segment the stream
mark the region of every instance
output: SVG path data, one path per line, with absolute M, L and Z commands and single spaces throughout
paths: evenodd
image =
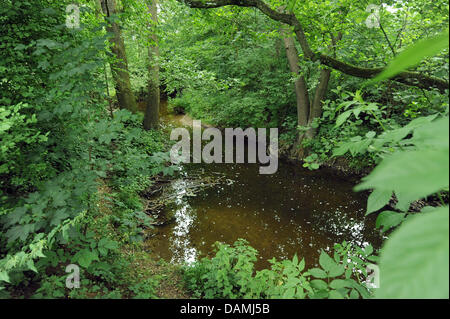
M 379 231 L 375 229 L 375 215 L 365 217 L 367 195 L 363 193 L 355 193 L 352 189 L 357 182 L 337 176 L 335 172 L 325 169 L 310 171 L 294 164 L 280 160 L 278 172 L 272 175 L 259 175 L 259 164 L 185 164 L 177 178 L 168 186 L 175 198 L 174 203 L 166 207 L 164 213 L 173 217 L 169 223 L 156 227 L 153 231 L 153 236 L 146 241 L 147 248 L 155 255 L 173 263 L 191 263 L 200 258 L 214 255 L 214 243 L 218 241 L 232 245 L 238 238 L 245 238 L 259 253 L 256 268 L 260 269 L 271 266 L 268 260 L 274 257 L 281 259 L 291 258 L 296 254 L 301 258 L 305 258 L 307 267 L 316 267 L 321 249 L 332 253 L 334 244 L 346 241 L 362 247 L 370 243 L 376 249 L 380 247 L 383 239 Z M 192 175 L 213 178 L 221 175 L 223 182 L 207 187 L 194 194 L 190 192 L 191 180 L 187 177 Z M 164 120 L 176 126 L 189 126 L 192 121 L 188 116 L 178 115 L 166 115 Z

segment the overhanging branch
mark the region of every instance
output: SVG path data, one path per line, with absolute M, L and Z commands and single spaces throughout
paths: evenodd
M 205 8 L 203 9 L 217 8 L 225 6 L 253 7 L 258 9 L 264 14 L 274 20 L 284 23 L 293 27 L 298 41 L 304 54 L 305 58 L 314 61 L 320 61 L 320 63 L 348 75 L 368 79 L 373 78 L 386 68 L 365 68 L 356 66 L 321 53 L 314 53 L 310 47 L 300 22 L 294 14 L 282 13 L 272 9 L 262 0 L 178 0 L 193 8 Z M 423 73 L 405 71 L 390 80 L 399 82 L 410 86 L 414 86 L 425 89 L 431 89 L 436 88 L 443 94 L 449 87 L 449 82 L 442 79 L 422 74 Z

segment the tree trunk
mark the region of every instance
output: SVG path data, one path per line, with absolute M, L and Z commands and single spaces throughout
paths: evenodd
M 304 76 L 300 74 L 299 55 L 297 49 L 296 49 L 294 40 L 292 36 L 289 36 L 289 31 L 285 29 L 281 31 L 284 36 L 283 40 L 285 45 L 286 53 L 290 68 L 291 72 L 296 76 L 296 81 L 294 82 L 295 88 L 297 109 L 298 125 L 306 127 L 308 124 L 309 115 L 310 111 L 310 103 L 307 85 Z M 303 157 L 303 152 L 298 152 L 302 149 L 300 148 L 303 138 L 304 134 L 299 134 L 296 142 L 293 148 L 293 156 L 298 157 Z
M 116 60 L 110 64 L 112 74 L 115 85 L 117 99 L 120 108 L 129 110 L 133 113 L 137 111 L 137 105 L 136 100 L 131 88 L 127 59 L 124 42 L 119 25 L 115 22 L 109 21 L 109 18 L 113 15 L 117 13 L 117 8 L 115 0 L 100 0 L 102 10 L 106 17 L 107 26 L 106 31 L 115 35 L 109 39 L 112 46 L 111 50 Z
M 159 68 L 159 64 L 158 60 L 159 56 L 158 37 L 154 28 L 158 22 L 157 11 L 157 0 L 151 0 L 151 4 L 148 5 L 149 11 L 152 17 L 153 25 L 151 39 L 153 43 L 149 48 L 148 52 L 150 63 L 149 69 L 148 90 L 147 102 L 143 125 L 145 130 L 153 129 L 157 129 L 159 126 L 160 93 Z
M 306 133 L 306 137 L 310 139 L 315 137 L 317 133 L 317 128 L 313 128 L 312 125 L 314 120 L 322 117 L 323 109 L 323 101 L 326 95 L 331 75 L 331 68 L 323 68 L 320 73 L 319 81 L 315 91 L 315 95 L 308 121 L 309 130 Z M 341 40 L 343 35 L 340 31 L 336 36 L 331 35 L 331 44 L 329 47 L 330 52 L 333 52 L 334 57 L 336 57 L 336 47 L 337 43 Z
M 313 128 L 311 125 L 316 118 L 321 118 L 323 110 L 322 105 L 323 107 L 323 101 L 326 95 L 331 74 L 331 70 L 327 68 L 321 70 L 319 82 L 316 88 L 314 100 L 312 105 L 310 114 L 308 122 L 309 129 L 306 133 L 306 138 L 314 138 L 317 132 L 317 128 Z

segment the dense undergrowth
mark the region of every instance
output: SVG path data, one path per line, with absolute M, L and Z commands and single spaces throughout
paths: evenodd
M 20 2 L 8 2 L 0 7 L 2 24 L 0 35 L 2 48 L 0 62 L 1 79 L 0 178 L 1 189 L 0 284 L 2 297 L 44 297 L 49 298 L 72 297 L 155 297 L 156 277 L 140 278 L 129 273 L 129 268 L 133 261 L 122 251 L 128 246 L 138 250 L 143 230 L 151 221 L 143 211 L 140 193 L 150 186 L 150 177 L 168 169 L 164 161 L 151 156 L 167 150 L 166 133 L 142 130 L 142 117 L 125 110 L 114 111 L 112 119 L 108 111 L 105 86 L 103 79 L 105 48 L 105 37 L 100 25 L 87 23 L 81 31 L 67 29 L 64 24 L 65 3 L 50 1 Z M 81 289 L 70 290 L 66 288 L 66 267 L 69 263 L 81 266 Z
M 305 269 L 302 258 L 273 262 L 270 270 L 254 271 L 257 252 L 242 240 L 231 246 L 219 244 L 215 257 L 199 261 L 192 267 L 179 268 L 162 261 L 154 261 L 143 249 L 144 230 L 153 222 L 145 212 L 141 198 L 142 192 L 152 186 L 151 177 L 160 174 L 173 174 L 176 168 L 168 164 L 168 134 L 163 130 L 146 131 L 142 129 L 142 114 L 111 108 L 109 93 L 115 94 L 107 66 L 115 61 L 105 29 L 106 24 L 88 1 L 83 1 L 81 28 L 71 29 L 66 26 L 66 6 L 73 1 L 35 0 L 2 0 L 0 11 L 0 298 L 131 298 L 185 297 L 216 298 L 448 298 L 448 178 L 449 148 L 448 91 L 426 90 L 389 81 L 367 82 L 333 71 L 322 106 L 322 114 L 307 128 L 298 125 L 293 82 L 297 79 L 289 70 L 279 24 L 250 8 L 233 7 L 196 11 L 177 1 L 165 1 L 158 32 L 161 36 L 161 78 L 173 105 L 196 118 L 221 127 L 279 127 L 284 148 L 306 148 L 303 166 L 316 170 L 332 158 L 343 157 L 354 167 L 376 167 L 355 190 L 373 190 L 368 200 L 367 214 L 378 213 L 377 224 L 390 237 L 380 252 L 372 252 L 371 246 L 351 247 L 344 243 L 335 246 L 335 251 L 321 254 L 318 268 Z M 330 25 L 342 25 L 343 39 L 333 52 L 354 63 L 385 65 L 394 60 L 387 69 L 398 72 L 411 67 L 424 74 L 448 79 L 448 5 L 442 1 L 397 3 L 410 21 L 406 29 L 401 14 L 386 13 L 387 33 L 383 34 L 349 18 L 338 23 L 344 6 L 333 7 L 326 1 L 306 2 L 292 8 L 301 18 L 312 22 L 307 31 L 315 50 L 328 46 L 324 36 Z M 123 0 L 123 13 L 113 19 L 121 21 L 129 56 L 131 82 L 136 94 L 145 90 L 148 64 L 141 54 L 149 45 L 147 27 L 147 8 L 139 1 Z M 300 49 L 299 59 L 312 96 L 323 65 L 306 59 Z M 368 262 L 379 262 L 381 273 L 380 289 L 373 290 L 365 284 Z M 71 290 L 66 285 L 66 267 L 72 264 L 80 266 L 81 288 Z M 410 205 L 416 200 L 438 197 L 439 204 L 428 205 L 419 213 L 411 212 Z M 296 145 L 297 135 L 311 128 L 317 129 L 315 136 Z M 394 48 L 389 46 L 399 30 L 400 43 Z M 354 12 L 365 12 L 363 8 L 352 8 Z
M 307 298 L 316 299 L 350 299 L 369 298 L 373 295 L 372 283 L 368 279 L 367 266 L 370 261 L 376 261 L 377 257 L 372 255 L 373 249 L 370 245 L 362 249 L 346 243 L 335 245 L 332 257 L 322 250 L 319 260 L 320 267 L 305 270 L 305 260 L 296 256 L 291 260 L 278 261 L 274 258 L 270 260 L 271 268 L 258 271 L 254 270 L 254 265 L 257 260 L 257 251 L 248 245 L 245 240 L 239 240 L 232 246 L 218 243 L 216 255 L 212 259 L 205 258 L 195 264 L 185 268 L 184 275 L 188 287 L 196 297 L 231 299 L 303 299 Z

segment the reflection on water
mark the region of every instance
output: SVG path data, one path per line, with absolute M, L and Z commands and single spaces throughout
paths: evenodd
M 172 262 L 184 263 L 191 263 L 196 261 L 198 256 L 197 250 L 193 245 L 189 237 L 190 231 L 194 223 L 196 217 L 192 209 L 184 198 L 186 194 L 186 186 L 187 182 L 183 180 L 178 180 L 172 185 L 173 191 L 177 194 L 176 203 L 177 207 L 175 214 L 175 226 L 173 227 L 172 236 L 170 239 L 170 251 L 174 252 L 174 257 L 172 258 Z
M 185 167 L 185 174 L 202 172 L 203 176 L 212 176 L 218 173 L 225 174 L 227 179 L 233 181 L 207 189 L 195 196 L 187 196 L 186 189 L 191 180 L 177 179 L 171 186 L 177 197 L 176 205 L 172 208 L 175 218 L 173 222 L 157 229 L 158 235 L 148 241 L 149 247 L 161 257 L 174 263 L 190 263 L 204 256 L 211 256 L 213 252 L 213 244 L 217 241 L 231 244 L 239 238 L 244 238 L 260 252 L 257 268 L 267 267 L 271 258 L 292 258 L 295 254 L 305 258 L 308 267 L 316 266 L 321 248 L 330 252 L 335 244 L 346 240 L 362 247 L 370 243 L 376 248 L 380 247 L 382 238 L 376 230 L 374 216 L 364 217 L 366 196 L 352 191 L 353 183 L 341 179 L 326 171 L 311 172 L 300 167 L 281 162 L 278 173 L 271 175 L 258 175 L 258 164 L 190 164 Z

